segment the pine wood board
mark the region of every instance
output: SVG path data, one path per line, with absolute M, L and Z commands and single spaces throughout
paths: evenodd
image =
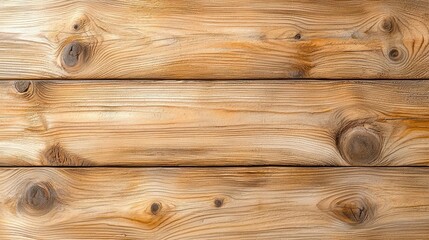
M 299 1 L 283 0 L 182 0 L 178 1 L 162 0 L 133 1 L 125 0 L 112 1 L 46 0 L 3 0 L 0 4 L 0 79 L 53 79 L 57 78 L 104 79 L 120 78 L 173 79 L 270 79 L 297 78 L 324 78 L 343 79 L 362 78 L 381 79 L 408 78 L 419 79 L 428 78 L 429 47 L 429 0 L 404 1 L 400 0 L 355 0 L 341 1 L 333 0 L 321 1 L 303 0 Z
M 0 238 L 5 239 L 205 239 L 397 239 L 425 239 L 429 234 L 429 169 L 425 168 L 224 168 L 4 168 L 0 169 L 0 203 L 1 207 L 0 228 Z
M 74 81 L 4 81 L 0 83 L 0 165 L 9 166 L 224 166 L 270 165 L 307 166 L 429 166 L 429 81 L 235 81 Z

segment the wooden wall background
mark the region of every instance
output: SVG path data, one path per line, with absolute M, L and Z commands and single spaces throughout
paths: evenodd
M 298 0 L 103 0 L 0 0 L 0 239 L 429 239 L 429 80 L 429 0 Z

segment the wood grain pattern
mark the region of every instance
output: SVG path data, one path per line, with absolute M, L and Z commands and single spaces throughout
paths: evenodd
M 43 165 L 64 166 L 119 166 L 158 166 L 177 165 L 186 166 L 259 165 L 281 165 L 368 166 L 429 165 L 429 81 L 233 81 L 45 81 L 35 81 L 24 84 L 11 81 L 2 81 L 0 87 L 0 165 L 13 166 Z
M 85 168 L 73 169 L 43 168 L 1 168 L 0 173 L 0 204 L 2 210 L 0 216 L 0 239 L 7 239 L 207 239 L 383 239 L 425 239 L 429 233 L 429 170 L 414 168 L 378 169 L 362 168 L 168 168 Z
M 299 1 L 283 0 L 182 0 L 178 1 L 162 0 L 133 1 L 127 0 L 108 1 L 94 0 L 86 1 L 72 0 L 2 0 L 0 4 L 0 79 L 20 78 L 24 79 L 81 78 L 169 78 L 173 79 L 302 78 L 428 78 L 429 50 L 429 0 L 349 0 L 345 1 L 333 0 L 322 1 L 304 0 Z

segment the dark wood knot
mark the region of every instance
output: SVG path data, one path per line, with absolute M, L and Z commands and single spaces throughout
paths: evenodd
M 216 198 L 214 201 L 214 205 L 217 209 L 218 208 L 222 207 L 224 203 L 224 199 L 220 198 Z
M 62 62 L 65 68 L 72 68 L 77 67 L 82 64 L 86 61 L 87 55 L 88 50 L 86 46 L 81 43 L 77 41 L 73 41 L 64 47 L 62 54 Z
M 14 85 L 16 90 L 20 93 L 24 93 L 28 91 L 31 85 L 31 81 L 15 81 Z
M 394 47 L 393 47 L 389 49 L 388 55 L 389 59 L 394 62 L 399 63 L 404 61 L 405 58 L 406 60 L 406 53 L 403 49 Z
M 302 37 L 300 33 L 297 33 L 294 37 L 295 40 L 300 40 Z
M 362 125 L 358 125 L 346 129 L 340 132 L 337 138 L 337 146 L 342 157 L 348 162 L 352 165 L 368 165 L 372 163 L 377 160 L 381 152 L 382 147 L 382 143 L 381 138 L 378 133 L 371 129 L 367 126 Z
M 152 203 L 150 208 L 151 212 L 153 215 L 157 215 L 160 211 L 162 207 L 161 203 L 155 202 L 156 203 Z
M 330 215 L 339 220 L 350 225 L 359 225 L 370 222 L 374 217 L 375 209 L 375 205 L 371 203 L 370 199 L 364 195 L 352 194 L 346 194 L 327 198 L 323 200 L 317 205 L 319 209 L 325 211 Z
M 380 27 L 383 32 L 390 33 L 394 31 L 394 21 L 393 19 L 389 17 L 390 18 L 386 18 L 381 21 L 380 26 Z
M 43 215 L 50 211 L 54 207 L 56 203 L 56 193 L 51 184 L 46 182 L 42 182 L 38 183 L 35 183 L 29 186 L 22 197 L 20 203 L 20 208 L 30 215 Z
M 372 209 L 368 202 L 364 199 L 357 197 L 351 198 L 342 200 L 337 202 L 334 202 L 331 209 L 334 215 L 340 220 L 348 224 L 352 225 L 356 225 L 361 224 L 368 220 L 372 214 Z
M 86 15 L 85 14 L 83 15 L 77 16 L 77 18 L 73 20 L 71 27 L 72 27 L 72 30 L 77 31 L 84 29 L 88 24 L 90 22 L 90 18 Z
M 389 52 L 389 57 L 393 60 L 399 59 L 398 58 L 400 55 L 400 53 L 398 49 L 394 48 L 392 48 Z
M 337 204 L 333 210 L 334 211 L 336 215 L 340 216 L 344 222 L 351 224 L 360 224 L 364 222 L 368 217 L 368 208 L 364 203 L 364 202 L 356 200 L 351 201 Z

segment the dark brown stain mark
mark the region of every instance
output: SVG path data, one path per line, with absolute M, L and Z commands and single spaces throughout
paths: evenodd
M 15 81 L 14 85 L 16 90 L 20 93 L 24 93 L 28 91 L 31 85 L 31 81 Z
M 157 215 L 160 211 L 162 207 L 162 205 L 160 203 L 156 202 L 154 203 L 152 203 L 151 206 L 151 212 L 153 215 Z
M 374 218 L 375 209 L 375 205 L 364 195 L 350 195 L 347 194 L 334 198 L 331 197 L 323 200 L 317 205 L 319 209 L 327 212 L 332 216 L 341 221 L 350 225 L 361 225 L 370 221 Z
M 35 183 L 31 185 L 27 188 L 22 196 L 18 205 L 19 209 L 22 210 L 28 214 L 33 215 L 39 216 L 43 215 L 47 213 L 52 209 L 53 209 L 58 202 L 56 192 L 50 183 L 46 182 L 41 182 L 39 183 Z
M 369 127 L 364 124 L 360 125 L 352 125 L 340 131 L 337 136 L 337 147 L 340 153 L 344 159 L 352 165 L 367 165 L 371 164 L 378 159 L 382 149 L 382 143 L 381 138 L 377 132 L 373 130 Z
M 225 199 L 217 198 L 214 200 L 214 203 L 215 207 L 219 208 L 223 206 L 224 200 Z
M 65 46 L 62 53 L 62 60 L 65 67 L 75 67 L 82 63 L 86 60 L 87 50 L 86 46 L 82 45 L 84 44 L 74 41 Z
M 69 152 L 65 149 L 59 144 L 55 144 L 47 148 L 44 152 L 42 157 L 43 161 L 43 165 L 44 164 L 52 166 L 88 166 L 92 165 L 89 161 Z

